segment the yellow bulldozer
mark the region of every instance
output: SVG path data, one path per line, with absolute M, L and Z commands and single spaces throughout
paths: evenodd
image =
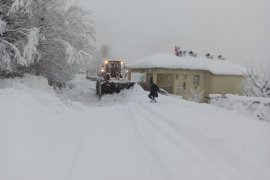
M 100 100 L 102 96 L 102 95 L 107 94 L 118 93 L 123 89 L 128 89 L 134 86 L 135 83 L 130 81 L 127 79 L 128 71 L 129 70 L 125 69 L 125 65 L 123 61 L 119 60 L 113 60 L 107 59 L 109 60 L 105 60 L 98 72 L 98 77 L 96 81 L 96 93 L 99 97 Z

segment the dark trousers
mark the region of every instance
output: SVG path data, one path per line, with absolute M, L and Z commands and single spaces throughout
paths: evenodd
M 151 101 L 155 101 L 156 102 L 155 96 L 154 95 L 150 93 L 148 96 L 151 100 Z

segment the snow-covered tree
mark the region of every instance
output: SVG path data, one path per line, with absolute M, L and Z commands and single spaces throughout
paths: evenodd
M 7 72 L 17 71 L 19 67 L 26 67 L 33 63 L 37 62 L 39 59 L 39 53 L 36 48 L 38 44 L 40 36 L 39 32 L 39 28 L 35 27 L 27 27 L 24 23 L 30 19 L 31 13 L 31 8 L 32 0 L 0 0 L 0 46 L 0 70 Z
M 11 14 L 15 14 L 19 12 L 22 13 L 28 14 L 32 14 L 32 6 L 33 0 L 12 0 L 13 2 L 12 6 L 11 7 L 8 12 L 9 16 Z
M 36 71 L 53 81 L 65 81 L 71 78 L 71 76 L 89 61 L 92 59 L 92 55 L 95 49 L 92 45 L 95 40 L 94 34 L 93 23 L 90 18 L 90 12 L 84 10 L 77 6 L 73 6 L 67 9 L 64 9 L 66 1 L 64 0 L 54 0 L 56 1 L 46 0 L 42 1 L 40 0 L 39 7 L 35 8 L 34 14 L 38 17 L 35 21 L 36 25 L 39 26 L 44 37 L 40 42 L 39 47 L 42 56 L 38 64 L 35 65 Z
M 247 75 L 243 83 L 243 91 L 247 96 L 262 97 L 270 97 L 270 73 L 269 71 L 265 71 L 260 73 L 255 72 L 253 67 L 249 68 L 247 68 Z
M 93 56 L 93 57 L 92 61 L 89 62 L 87 66 L 87 72 L 88 72 L 87 74 L 92 76 L 96 76 L 101 66 L 105 59 L 110 58 L 111 54 L 110 52 L 110 48 L 109 46 L 105 44 L 106 45 L 102 45 L 100 49 L 98 50 L 100 51 L 94 51 Z
M 90 18 L 90 12 L 84 10 L 77 6 L 66 7 L 67 0 L 0 0 L 0 71 L 16 71 L 22 69 L 39 74 L 41 74 L 53 81 L 66 81 L 82 66 L 92 59 L 92 55 L 95 49 L 92 45 L 95 40 L 94 34 L 93 23 Z

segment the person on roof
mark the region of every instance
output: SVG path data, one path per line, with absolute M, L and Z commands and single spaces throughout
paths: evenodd
M 150 89 L 149 87 L 150 91 L 150 94 L 148 96 L 151 100 L 151 102 L 157 102 L 156 99 L 158 97 L 158 93 L 160 90 L 158 86 L 153 82 L 153 78 L 151 76 L 150 79 Z

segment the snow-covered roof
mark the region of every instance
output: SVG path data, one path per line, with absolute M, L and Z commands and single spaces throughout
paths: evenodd
M 242 75 L 246 74 L 246 69 L 243 67 L 234 63 L 227 61 L 218 60 L 199 57 L 192 57 L 188 56 L 178 57 L 174 55 L 163 53 L 159 53 L 152 55 L 135 61 L 128 64 L 127 63 L 127 67 L 132 69 L 137 68 L 156 68 L 177 69 L 199 70 L 205 70 L 218 75 Z

